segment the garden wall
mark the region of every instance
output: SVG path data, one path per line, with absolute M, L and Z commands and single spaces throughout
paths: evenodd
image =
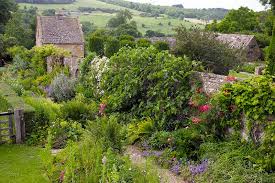
M 202 82 L 202 86 L 205 93 L 209 95 L 213 94 L 219 91 L 223 84 L 230 82 L 232 82 L 233 81 L 228 81 L 228 76 L 220 75 L 215 74 L 211 73 L 195 72 L 194 74 L 195 78 Z

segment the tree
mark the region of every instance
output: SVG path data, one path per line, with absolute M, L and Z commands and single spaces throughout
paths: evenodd
M 43 10 L 42 15 L 45 16 L 54 16 L 56 12 L 55 9 L 45 9 L 47 10 Z
M 267 66 L 266 68 L 267 74 L 274 75 L 275 75 L 275 0 L 260 0 L 264 5 L 268 4 L 271 5 L 271 8 L 273 16 L 273 26 L 272 37 L 270 45 L 268 49 L 268 53 L 266 58 Z
M 114 34 L 115 36 L 128 35 L 135 37 L 141 37 L 142 34 L 138 31 L 137 25 L 135 21 L 131 21 L 130 23 L 121 24 L 121 25 L 117 27 L 114 31 Z
M 177 34 L 176 37 L 177 41 L 175 51 L 176 55 L 182 56 L 186 55 L 193 60 L 197 60 L 202 62 L 205 67 L 209 70 L 211 70 L 215 73 L 220 74 L 228 74 L 228 71 L 233 68 L 238 64 L 240 64 L 247 59 L 243 54 L 242 50 L 236 50 L 230 47 L 226 44 L 224 44 L 219 41 L 215 39 L 215 35 L 211 32 L 207 32 L 200 30 L 196 28 L 187 29 L 182 26 L 176 29 Z
M 154 47 L 155 46 L 157 50 L 162 51 L 169 50 L 169 44 L 167 42 L 161 41 L 156 41 L 158 42 L 154 43 Z
M 145 37 L 163 37 L 166 35 L 164 34 L 163 33 L 151 30 L 147 30 L 145 34 Z
M 11 17 L 12 16 L 12 12 L 14 12 L 18 9 L 17 8 L 16 4 L 14 0 L 0 0 L 0 33 L 3 33 L 4 31 L 4 26 L 8 21 Z
M 17 12 L 13 13 L 12 17 L 7 23 L 5 27 L 5 35 L 8 37 L 13 37 L 17 39 L 19 45 L 23 46 L 29 49 L 33 47 L 35 43 L 35 36 L 36 22 L 35 24 L 36 17 L 36 13 L 37 9 L 32 7 L 28 9 L 18 10 Z
M 82 29 L 85 35 L 89 35 L 87 34 L 91 33 L 96 30 L 96 26 L 94 25 L 95 24 L 88 21 L 83 21 L 82 23 L 81 21 Z
M 220 23 L 217 23 L 217 21 L 215 21 L 211 24 L 207 26 L 208 31 L 209 30 L 222 32 L 227 33 L 232 33 L 244 31 L 254 31 L 259 29 L 259 23 L 257 15 L 254 11 L 249 9 L 250 8 L 242 7 L 237 10 L 231 10 Z
M 107 26 L 111 28 L 115 28 L 123 24 L 125 24 L 130 20 L 132 19 L 132 14 L 129 10 L 125 9 L 126 10 L 123 10 L 117 13 L 115 17 L 110 19 L 107 24 Z
M 94 52 L 98 55 L 103 55 L 104 53 L 104 39 L 101 37 L 94 35 L 92 35 L 89 39 L 88 43 L 89 47 L 89 51 Z
M 109 58 L 119 51 L 120 46 L 120 42 L 115 38 L 111 37 L 106 41 L 105 46 L 105 56 Z

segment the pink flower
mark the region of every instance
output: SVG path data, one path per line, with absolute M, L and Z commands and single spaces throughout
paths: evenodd
M 201 118 L 193 117 L 191 119 L 194 124 L 198 124 L 202 122 L 202 119 Z
M 61 171 L 59 177 L 59 182 L 63 182 L 64 181 L 65 171 Z
M 237 78 L 233 76 L 227 76 L 225 80 L 229 82 L 232 82 L 237 80 Z
M 105 111 L 107 105 L 103 103 L 101 103 L 99 107 L 99 113 L 100 115 L 104 115 L 104 111 Z
M 199 111 L 202 112 L 206 112 L 210 110 L 211 108 L 211 106 L 207 104 L 205 105 L 203 105 L 199 107 Z

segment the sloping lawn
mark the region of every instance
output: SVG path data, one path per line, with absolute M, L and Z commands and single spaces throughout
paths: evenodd
M 0 183 L 48 183 L 47 178 L 43 175 L 41 159 L 40 158 L 40 153 L 41 149 L 22 145 L 0 145 Z

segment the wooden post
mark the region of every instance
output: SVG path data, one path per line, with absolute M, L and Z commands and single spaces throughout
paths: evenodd
M 16 137 L 16 143 L 22 143 L 25 137 L 24 134 L 25 136 L 25 126 L 23 118 L 23 110 L 21 109 L 17 109 L 16 111 L 15 109 L 14 115 L 15 121 Z
M 8 119 L 9 131 L 9 135 L 10 139 L 12 142 L 13 143 L 14 143 L 14 139 L 13 128 L 13 123 L 12 114 L 9 114 Z M 12 113 L 12 110 L 10 109 L 9 108 L 8 113 Z

